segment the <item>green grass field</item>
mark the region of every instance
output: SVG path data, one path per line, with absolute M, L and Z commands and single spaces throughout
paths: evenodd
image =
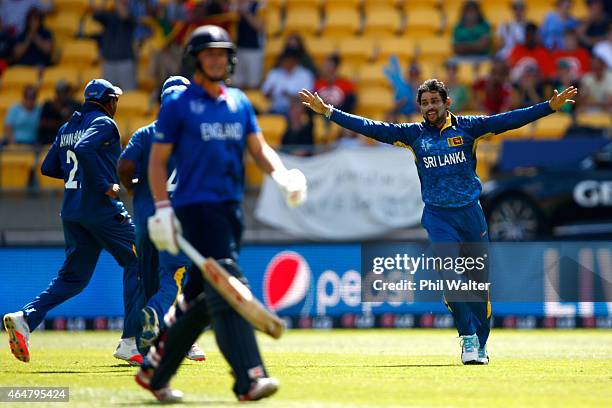
M 258 336 L 268 368 L 281 382 L 281 389 L 274 397 L 257 405 L 276 407 L 375 407 L 382 406 L 455 407 L 493 407 L 534 406 L 561 407 L 609 406 L 612 399 L 612 330 L 535 331 L 498 330 L 493 332 L 489 348 L 492 363 L 488 366 L 461 366 L 459 358 L 459 345 L 454 330 L 415 330 L 368 330 L 290 331 L 280 342 Z M 0 363 L 0 386 L 68 386 L 70 390 L 70 406 L 98 407 L 152 405 L 152 396 L 137 386 L 132 379 L 136 369 L 113 359 L 112 354 L 119 334 L 115 332 L 36 332 L 31 339 L 31 362 L 27 364 L 18 361 L 10 354 L 4 334 Z M 172 385 L 185 392 L 185 404 L 191 406 L 218 406 L 237 405 L 230 391 L 231 382 L 227 365 L 218 352 L 211 333 L 206 333 L 199 340 L 209 357 L 204 363 L 189 362 L 183 364 Z

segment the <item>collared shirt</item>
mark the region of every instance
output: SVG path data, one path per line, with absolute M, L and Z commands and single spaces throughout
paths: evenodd
M 370 120 L 334 109 L 330 119 L 341 126 L 373 138 L 381 142 L 409 149 L 413 153 L 421 183 L 422 199 L 426 205 L 449 208 L 463 207 L 477 201 L 481 192 L 481 184 L 476 172 L 476 142 L 488 133 L 498 134 L 508 130 L 521 127 L 553 112 L 547 101 L 527 108 L 514 110 L 509 112 L 491 116 L 455 116 L 449 112 L 445 125 L 440 129 L 424 121 L 420 123 L 402 123 L 396 124 Z
M 214 100 L 199 84 L 191 83 L 184 92 L 170 96 L 160 109 L 154 143 L 173 143 L 173 157 L 176 165 L 178 182 L 171 201 L 175 207 L 204 202 L 216 203 L 239 202 L 243 199 L 244 179 L 244 167 L 243 158 L 247 136 L 261 132 L 251 103 L 241 90 L 234 88 L 223 88 L 220 96 Z

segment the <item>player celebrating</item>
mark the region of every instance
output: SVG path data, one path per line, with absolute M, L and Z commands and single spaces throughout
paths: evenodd
M 454 244 L 457 249 L 469 247 L 468 243 L 479 245 L 488 242 L 487 225 L 479 200 L 481 185 L 476 172 L 476 142 L 489 133 L 498 134 L 508 130 L 518 128 L 557 111 L 565 102 L 574 103 L 573 97 L 577 94 L 577 89 L 570 87 L 559 93 L 555 90 L 551 100 L 529 107 L 491 116 L 456 116 L 449 111 L 451 103 L 446 86 L 441 81 L 431 79 L 426 81 L 418 88 L 417 101 L 424 119 L 422 123 L 405 123 L 397 124 L 375 121 L 343 112 L 326 103 L 318 95 L 305 90 L 300 91 L 302 102 L 311 109 L 343 127 L 365 135 L 381 142 L 410 149 L 414 154 L 421 185 L 421 193 L 425 206 L 422 218 L 422 224 L 434 244 Z M 447 302 L 462 340 L 462 364 L 488 364 L 486 345 L 490 330 L 490 305 L 488 301 Z
M 156 126 L 154 122 L 135 131 L 120 157 L 117 169 L 121 181 L 128 191 L 133 194 L 134 217 L 137 251 L 139 255 L 139 270 L 142 278 L 147 305 L 142 310 L 141 320 L 143 328 L 139 343 L 144 347 L 150 346 L 164 326 L 164 316 L 181 291 L 185 270 L 191 263 L 185 255 L 173 256 L 166 252 L 159 253 L 150 240 L 146 224 L 148 217 L 154 214 L 155 208 L 149 187 L 147 174 L 149 157 Z M 188 79 L 181 76 L 172 76 L 165 81 L 161 90 L 161 104 L 172 94 L 184 91 L 189 83 Z M 198 345 L 194 343 L 187 355 L 188 360 L 205 361 L 205 355 Z M 169 193 L 174 190 L 176 179 L 176 170 L 173 166 L 167 170 L 170 175 L 167 185 Z
M 230 76 L 236 63 L 235 48 L 226 31 L 216 26 L 202 26 L 193 31 L 185 51 L 195 59 L 196 70 L 191 84 L 181 95 L 174 95 L 162 105 L 158 118 L 156 137 L 151 151 L 149 177 L 156 208 L 155 214 L 148 222 L 150 236 L 158 249 L 178 253 L 176 234 L 181 228 L 185 237 L 203 256 L 215 258 L 230 273 L 240 279 L 245 280 L 236 262 L 242 234 L 242 219 L 240 206 L 243 196 L 244 170 L 243 155 L 245 147 L 262 170 L 271 175 L 285 193 L 290 204 L 299 204 L 305 198 L 306 180 L 299 170 L 286 170 L 277 154 L 266 143 L 260 130 L 251 104 L 240 90 L 224 86 L 223 81 Z M 169 327 L 149 353 L 136 378 L 140 385 L 151 390 L 157 399 L 166 402 L 179 400 L 182 394 L 169 388 L 168 384 L 189 347 L 194 342 L 209 319 L 209 311 L 219 348 L 231 367 L 235 380 L 233 390 L 239 400 L 258 400 L 276 393 L 278 381 L 268 376 L 259 352 L 252 326 L 234 310 L 202 277 L 200 271 L 191 266 L 183 297 L 175 311 L 179 316 Z M 176 164 L 178 180 L 170 205 L 166 189 L 167 163 L 171 154 Z
M 113 119 L 122 90 L 103 79 L 94 79 L 87 84 L 84 93 L 85 102 L 81 113 L 76 111 L 68 122 L 61 127 L 52 146 L 43 161 L 41 169 L 43 175 L 64 180 L 65 186 L 61 212 L 66 248 L 66 258 L 56 278 L 52 280 L 48 288 L 18 312 L 4 315 L 4 324 L 9 336 L 9 345 L 14 356 L 25 363 L 30 360 L 28 336 L 43 320 L 48 311 L 81 292 L 90 281 L 102 249 L 107 250 L 124 269 L 124 305 L 125 321 L 123 335 L 115 356 L 135 364 L 142 364 L 142 358 L 136 348 L 135 338 L 140 332 L 139 313 L 144 304 L 144 297 L 138 275 L 138 262 L 134 250 L 134 226 L 118 195 L 119 187 L 115 166 L 121 150 L 119 131 Z

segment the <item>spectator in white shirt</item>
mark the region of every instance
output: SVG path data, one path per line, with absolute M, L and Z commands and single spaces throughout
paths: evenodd
M 500 48 L 497 54 L 498 58 L 507 59 L 514 47 L 519 44 L 523 44 L 525 40 L 525 29 L 527 23 L 525 5 L 523 0 L 514 0 L 511 4 L 514 17 L 512 21 L 501 23 L 498 28 L 496 34 L 500 42 Z
M 262 86 L 262 91 L 271 101 L 270 113 L 287 114 L 289 109 L 291 99 L 303 88 L 312 90 L 314 85 L 314 78 L 311 72 L 299 64 L 299 56 L 294 50 L 286 50 L 280 57 L 280 63 L 278 67 L 270 71 Z
M 581 101 L 582 109 L 609 112 L 612 110 L 612 70 L 607 68 L 604 61 L 598 57 L 594 57 L 591 66 L 591 71 L 582 78 L 580 90 L 582 94 Z
M 612 69 L 612 25 L 607 33 L 606 39 L 597 43 L 593 49 L 593 55 L 602 59 L 606 64 L 609 69 Z

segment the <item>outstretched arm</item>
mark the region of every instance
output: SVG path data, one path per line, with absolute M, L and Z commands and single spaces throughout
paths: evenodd
M 349 114 L 335 108 L 331 105 L 324 102 L 316 92 L 314 94 L 306 89 L 302 89 L 299 94 L 303 104 L 317 113 L 325 116 L 332 121 L 345 128 L 372 138 L 378 141 L 389 144 L 393 144 L 399 141 L 405 144 L 410 144 L 413 138 L 411 136 L 412 130 L 418 125 L 405 123 L 399 124 L 390 123 L 368 119 L 360 116 Z
M 513 110 L 508 112 L 490 116 L 482 116 L 472 118 L 473 136 L 478 137 L 488 133 L 493 133 L 497 134 L 502 133 L 508 130 L 519 128 L 536 120 L 546 116 L 560 109 L 566 103 L 575 103 L 574 97 L 577 95 L 578 90 L 574 87 L 570 87 L 559 93 L 555 90 L 553 95 L 549 101 L 543 102 L 526 108 Z

